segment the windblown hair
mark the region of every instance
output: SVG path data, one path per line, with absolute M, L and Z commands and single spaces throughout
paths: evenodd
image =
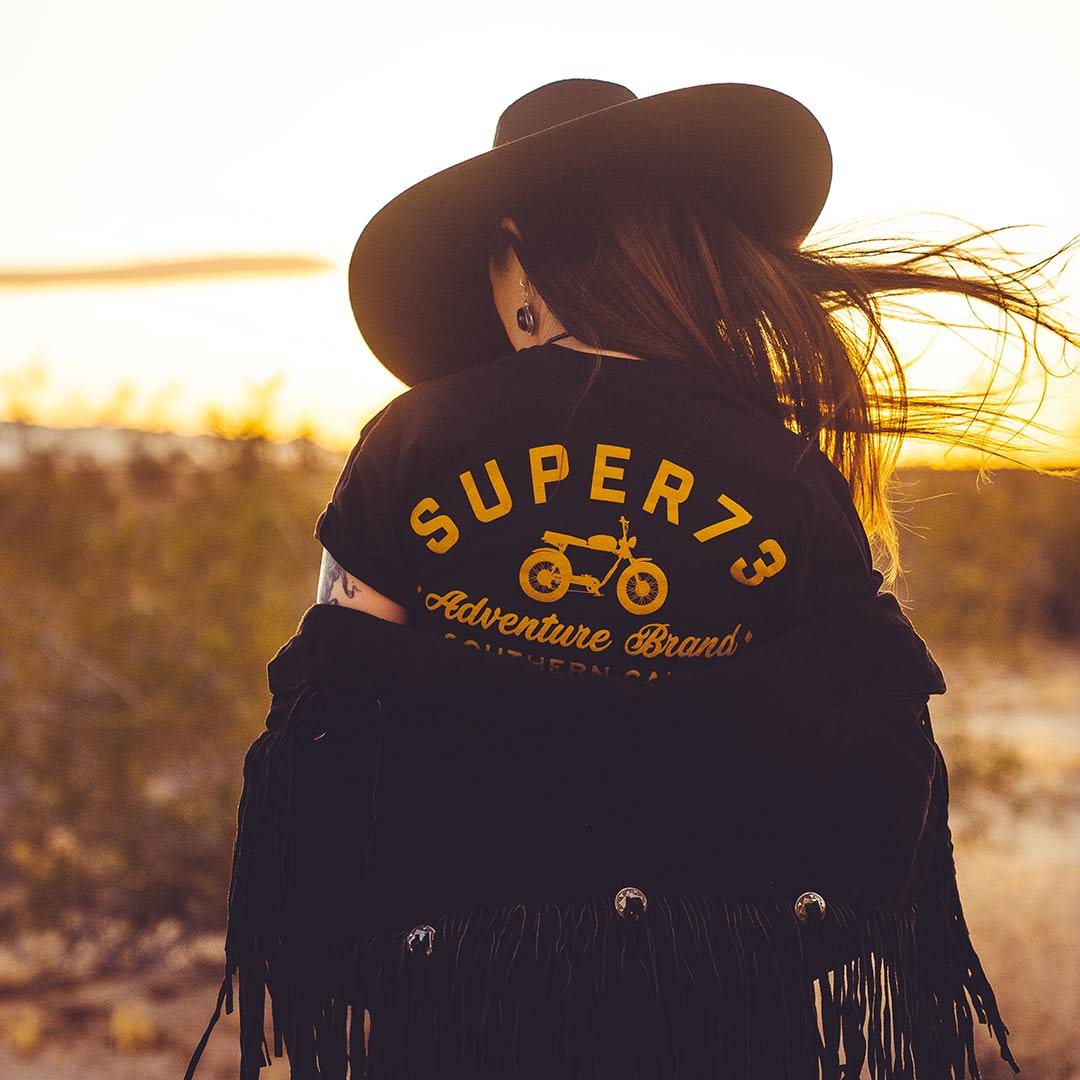
M 653 179 L 638 170 L 579 173 L 507 208 L 522 237 L 493 222 L 489 252 L 494 265 L 505 268 L 511 248 L 551 311 L 574 337 L 595 347 L 692 363 L 715 376 L 717 392 L 746 409 L 777 420 L 819 447 L 847 479 L 857 509 L 883 556 L 888 582 L 899 569 L 897 528 L 886 489 L 905 436 L 972 448 L 1011 461 L 1010 444 L 1033 419 L 1019 419 L 1009 411 L 1034 362 L 1045 393 L 1048 378 L 1060 370 L 1042 348 L 1048 334 L 1060 359 L 1080 345 L 1080 332 L 1053 314 L 1046 268 L 1078 241 L 1029 266 L 1000 242 L 1003 229 L 978 230 L 946 243 L 890 238 L 797 248 L 752 236 L 718 211 L 716 197 L 701 183 Z M 982 327 L 994 330 L 990 387 L 983 393 L 910 394 L 903 361 L 884 325 L 891 315 L 959 330 Z M 975 323 L 947 321 L 918 308 L 882 301 L 919 294 L 948 294 L 965 299 Z M 1009 341 L 1020 347 L 1020 362 L 1003 392 L 995 383 Z M 997 310 L 996 328 L 978 313 Z

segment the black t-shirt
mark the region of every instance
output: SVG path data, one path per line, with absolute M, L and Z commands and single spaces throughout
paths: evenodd
M 407 608 L 411 623 L 473 647 L 526 659 L 542 668 L 580 674 L 651 678 L 689 666 L 713 664 L 786 631 L 871 581 L 871 551 L 844 479 L 821 452 L 780 424 L 726 401 L 708 377 L 671 360 L 602 357 L 596 379 L 583 395 L 594 364 L 594 355 L 550 343 L 526 349 L 481 366 L 417 386 L 399 396 L 366 426 L 315 529 L 320 543 L 346 571 Z

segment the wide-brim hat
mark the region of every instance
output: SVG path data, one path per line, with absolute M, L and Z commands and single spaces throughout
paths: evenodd
M 388 370 L 409 386 L 470 367 L 513 351 L 493 303 L 488 272 L 488 237 L 509 204 L 572 173 L 622 164 L 648 164 L 650 174 L 702 177 L 733 221 L 766 241 L 799 246 L 819 216 L 831 183 L 832 161 L 828 140 L 820 123 L 802 103 L 778 91 L 757 85 L 730 83 L 700 85 L 640 98 L 620 84 L 588 79 L 566 79 L 546 84 L 515 100 L 501 115 L 491 150 L 437 172 L 402 192 L 375 214 L 356 242 L 349 268 L 349 294 L 356 322 L 369 349 Z

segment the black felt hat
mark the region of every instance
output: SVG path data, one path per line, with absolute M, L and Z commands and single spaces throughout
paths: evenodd
M 699 85 L 641 98 L 620 84 L 590 79 L 567 79 L 546 84 L 517 99 L 501 114 L 491 150 L 433 174 L 395 197 L 370 220 L 356 243 L 349 267 L 350 300 L 359 329 L 371 351 L 387 369 L 409 386 L 482 363 L 512 350 L 494 306 L 487 270 L 487 238 L 509 202 L 579 170 L 647 162 L 650 173 L 703 177 L 732 218 L 754 235 L 798 247 L 816 221 L 830 188 L 832 166 L 830 147 L 821 125 L 805 106 L 781 92 L 756 85 L 733 83 Z

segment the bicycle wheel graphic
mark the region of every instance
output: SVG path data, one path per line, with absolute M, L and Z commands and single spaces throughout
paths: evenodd
M 638 563 L 629 566 L 620 573 L 616 587 L 617 597 L 622 607 L 631 614 L 644 615 L 652 613 L 661 607 L 666 599 L 668 591 L 668 582 L 665 574 L 657 565 L 649 563 Z
M 524 559 L 519 572 L 519 582 L 523 592 L 533 600 L 549 603 L 556 602 L 564 596 L 569 588 L 572 571 L 569 559 L 559 551 L 543 549 L 533 552 Z

